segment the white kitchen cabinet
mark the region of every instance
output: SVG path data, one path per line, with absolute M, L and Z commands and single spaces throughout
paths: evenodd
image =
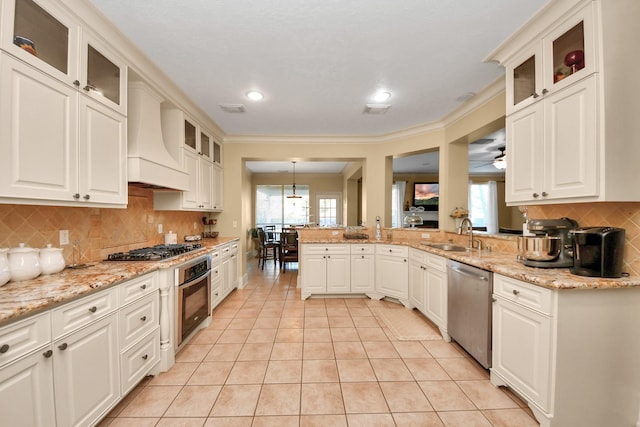
M 640 86 L 632 71 L 640 66 L 640 58 L 628 54 L 618 46 L 640 38 L 640 31 L 634 15 L 639 5 L 633 1 L 568 0 L 548 3 L 535 18 L 529 21 L 486 58 L 504 64 L 506 71 L 506 120 L 507 138 L 506 201 L 508 205 L 636 201 L 640 200 L 640 178 L 636 172 L 640 148 L 626 142 L 634 139 L 640 131 L 640 123 L 632 113 Z M 583 61 L 575 61 L 576 56 L 583 56 Z
M 223 210 L 223 183 L 224 185 L 223 176 L 223 168 L 214 162 L 212 173 L 212 198 L 211 205 L 212 211 L 219 212 Z
M 597 76 L 594 75 L 547 97 L 542 101 L 507 117 L 507 138 L 509 145 L 507 152 L 507 164 L 514 167 L 508 167 L 506 173 L 506 202 L 515 204 L 545 201 L 564 200 L 576 197 L 594 197 L 598 195 L 597 171 L 598 167 L 597 102 Z
M 301 244 L 301 250 L 302 258 L 301 263 L 302 283 L 302 299 L 306 299 L 313 294 L 343 294 L 351 292 L 351 265 L 350 248 L 348 244 L 330 244 L 326 245 L 318 244 Z
M 446 259 L 442 257 L 422 251 L 411 247 L 409 255 L 409 301 L 412 306 L 415 307 L 434 323 L 438 326 L 445 340 L 450 341 L 447 331 L 447 282 Z
M 13 425 L 48 426 L 55 417 L 53 386 L 50 317 L 49 313 L 44 313 L 0 328 L 0 410 L 3 425 Z
M 491 380 L 493 384 L 511 387 L 525 400 L 542 427 L 625 425 L 633 425 L 637 422 L 640 392 L 637 388 L 640 378 L 637 368 L 637 355 L 640 350 L 640 343 L 637 338 L 640 325 L 637 309 L 640 304 L 640 288 L 598 289 L 549 289 L 494 273 L 492 355 Z
M 222 172 L 220 166 L 220 146 L 207 131 L 203 130 L 197 122 L 186 115 L 183 111 L 173 108 L 162 109 L 162 132 L 165 140 L 181 146 L 180 153 L 184 170 L 189 174 L 189 190 L 181 192 L 155 192 L 154 197 L 154 209 L 159 210 L 219 211 L 222 211 Z
M 221 261 L 222 281 L 221 286 L 222 298 L 226 297 L 230 292 L 238 286 L 238 243 L 236 240 L 225 245 L 221 249 L 222 257 Z
M 533 41 L 521 49 L 505 63 L 506 84 L 507 114 L 511 114 L 540 100 L 544 97 L 562 89 L 593 73 L 598 71 L 598 58 L 595 40 L 593 3 L 589 1 L 583 6 L 572 12 L 569 17 L 565 18 L 542 38 Z M 565 56 L 570 52 L 581 51 L 584 59 L 571 66 L 565 65 Z
M 87 425 L 98 420 L 120 397 L 120 380 L 118 342 L 117 337 L 117 315 L 113 313 L 81 329 L 53 342 L 54 385 L 56 400 L 56 418 L 58 426 L 72 426 Z
M 350 273 L 351 279 L 350 287 L 352 293 L 360 293 L 367 294 L 375 291 L 375 245 L 371 244 L 352 244 L 350 249 L 351 257 Z
M 80 96 L 76 89 L 45 75 L 8 55 L 0 53 L 0 124 L 0 145 L 6 154 L 0 162 L 3 177 L 0 181 L 0 196 L 19 203 L 32 203 L 77 206 L 125 206 L 127 202 L 126 161 L 126 118 L 118 113 L 85 96 Z
M 52 420 L 55 420 L 55 410 L 53 384 L 51 349 L 50 344 L 0 369 L 0 412 L 2 420 L 2 425 L 11 426 L 22 426 L 47 427 L 52 425 Z
M 376 272 L 376 292 L 381 295 L 396 298 L 406 307 L 410 306 L 408 295 L 408 247 L 404 246 L 381 244 L 377 244 L 375 264 Z

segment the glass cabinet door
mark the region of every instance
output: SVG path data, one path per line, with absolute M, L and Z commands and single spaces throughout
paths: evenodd
M 184 120 L 184 144 L 191 149 L 196 150 L 196 126 L 191 123 L 187 120 Z
M 574 74 L 585 68 L 584 31 L 584 23 L 580 22 L 572 28 L 563 34 L 552 42 L 553 60 L 553 82 L 556 83 L 566 77 Z
M 13 54 L 23 60 L 68 83 L 73 83 L 77 78 L 77 43 L 79 31 L 78 25 L 64 12 L 51 5 L 45 9 L 33 0 L 15 0 L 13 30 L 11 36 L 12 46 L 6 47 Z M 11 9 L 11 1 L 7 10 Z
M 121 76 L 119 67 L 110 61 L 92 46 L 89 44 L 87 47 L 87 80 L 85 90 L 95 91 L 99 95 L 103 96 L 118 105 L 121 105 L 120 94 L 120 82 Z
M 213 162 L 217 164 L 221 164 L 221 146 L 219 142 L 213 141 Z
M 211 139 L 208 135 L 201 131 L 200 136 L 200 154 L 204 157 L 210 160 L 211 160 L 212 155 L 211 151 Z
M 536 57 L 533 55 L 513 70 L 513 105 L 516 105 L 528 98 L 536 93 L 536 72 L 535 67 Z

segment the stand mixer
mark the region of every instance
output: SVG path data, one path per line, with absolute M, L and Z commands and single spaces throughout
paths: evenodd
M 518 260 L 523 264 L 531 267 L 548 268 L 559 268 L 572 267 L 574 262 L 573 257 L 573 251 L 570 231 L 578 227 L 578 223 L 574 220 L 567 218 L 561 218 L 559 219 L 533 219 L 528 221 L 528 228 L 529 232 L 533 233 L 533 236 L 523 236 L 518 238 Z

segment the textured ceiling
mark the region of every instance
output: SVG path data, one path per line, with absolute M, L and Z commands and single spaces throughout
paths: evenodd
M 504 72 L 495 63 L 483 63 L 482 59 L 542 6 L 546 0 L 182 0 L 90 0 L 203 109 L 229 135 L 381 135 L 438 120 L 462 103 L 460 96 L 480 91 Z M 383 115 L 362 114 L 366 103 L 373 103 L 371 96 L 380 88 L 391 92 L 390 109 Z M 223 112 L 219 104 L 245 104 L 246 112 L 241 114 Z M 266 97 L 260 102 L 248 101 L 246 92 L 254 89 L 262 91 Z

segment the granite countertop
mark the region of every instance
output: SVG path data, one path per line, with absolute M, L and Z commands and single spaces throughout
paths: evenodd
M 394 244 L 408 246 L 497 273 L 506 276 L 551 289 L 606 289 L 635 287 L 640 286 L 640 277 L 632 276 L 615 279 L 586 277 L 571 274 L 568 268 L 552 268 L 548 269 L 528 267 L 517 261 L 516 254 L 496 251 L 490 252 L 473 250 L 464 252 L 446 251 L 431 247 L 430 244 L 444 242 L 403 242 L 383 240 L 379 241 L 367 239 L 345 239 L 340 236 L 336 236 L 332 239 L 310 239 L 300 240 L 302 244 L 317 243 L 321 244 L 342 243 L 373 243 Z
M 49 275 L 42 275 L 35 279 L 17 282 L 10 282 L 0 287 L 0 326 L 23 316 L 37 313 L 63 303 L 98 290 L 104 289 L 122 282 L 153 271 L 170 268 L 208 253 L 223 244 L 238 239 L 222 237 L 215 239 L 205 239 L 201 241 L 203 248 L 163 261 L 105 261 L 89 263 L 85 267 L 73 269 L 67 268 L 60 273 Z

